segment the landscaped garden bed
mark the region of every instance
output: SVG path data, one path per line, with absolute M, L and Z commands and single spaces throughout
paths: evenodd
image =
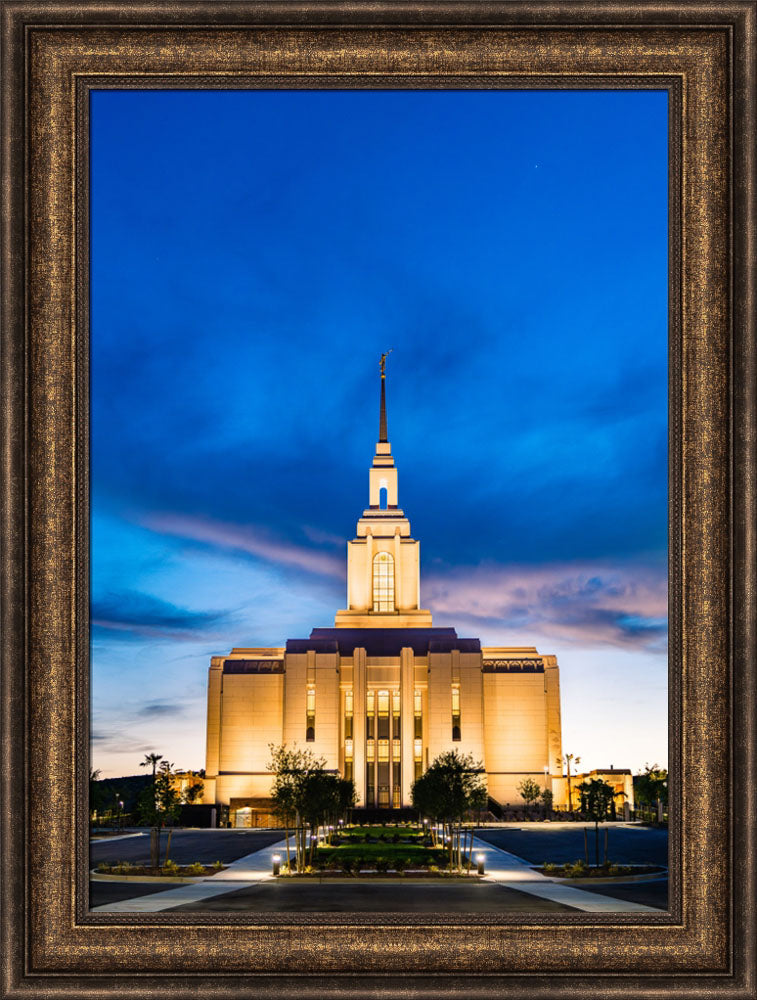
M 464 858 L 463 873 L 458 870 L 449 871 L 449 853 L 440 846 L 434 846 L 431 836 L 424 830 L 411 825 L 344 827 L 328 836 L 315 848 L 312 859 L 302 873 L 289 872 L 283 855 L 281 874 L 290 877 L 306 876 L 331 877 L 367 875 L 374 877 L 467 877 L 468 857 Z
M 534 869 L 547 876 L 571 879 L 603 879 L 623 877 L 634 877 L 643 875 L 662 874 L 667 870 L 661 866 L 645 865 L 630 865 L 608 864 L 597 866 L 586 865 L 584 861 L 578 861 L 562 864 L 556 864 L 546 863 Z
M 160 878 L 171 877 L 208 877 L 226 869 L 219 860 L 212 865 L 206 865 L 198 862 L 190 865 L 178 865 L 170 861 L 158 868 L 142 865 L 135 865 L 128 862 L 119 862 L 115 864 L 99 863 L 95 869 L 96 874 L 113 876 L 140 877 L 148 876 Z

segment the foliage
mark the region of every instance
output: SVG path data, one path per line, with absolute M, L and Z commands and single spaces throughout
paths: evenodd
M 202 795 L 204 786 L 202 782 L 198 781 L 189 785 L 184 792 L 184 798 L 188 804 L 193 804 Z
M 545 787 L 540 793 L 540 797 L 546 813 L 551 813 L 553 806 L 553 794 L 551 790 Z
M 658 800 L 662 802 L 663 806 L 667 805 L 668 795 L 668 771 L 655 764 L 646 763 L 643 771 L 633 777 L 634 796 L 638 802 L 649 805 L 654 805 Z
M 424 774 L 414 782 L 411 788 L 411 796 L 414 807 L 420 812 L 441 824 L 444 843 L 448 851 L 450 871 L 455 864 L 461 869 L 465 851 L 463 840 L 472 839 L 472 829 L 462 830 L 462 821 L 472 812 L 484 808 L 487 801 L 486 785 L 482 777 L 483 769 L 480 762 L 475 762 L 472 756 L 454 750 L 445 752 L 438 756 Z
M 271 758 L 267 768 L 275 774 L 272 789 L 273 810 L 285 827 L 287 865 L 291 870 L 289 831 L 293 827 L 295 835 L 295 868 L 300 873 L 314 858 L 318 832 L 321 827 L 330 834 L 330 828 L 337 828 L 339 818 L 343 818 L 356 801 L 355 783 L 325 769 L 325 760 L 314 756 L 311 751 L 270 744 Z M 306 841 L 310 832 L 310 844 Z
M 180 796 L 174 786 L 172 776 L 172 764 L 164 760 L 156 774 L 152 787 L 145 788 L 139 796 L 137 810 L 144 824 L 160 828 L 165 825 L 173 822 L 179 817 L 181 804 Z
M 582 811 L 587 813 L 595 823 L 603 822 L 607 817 L 615 797 L 615 790 L 611 785 L 601 779 L 591 779 L 578 785 L 577 789 L 581 794 Z
M 530 777 L 526 777 L 517 785 L 517 790 L 527 805 L 534 803 L 538 800 L 541 794 L 542 790 L 537 782 Z
M 472 755 L 453 750 L 445 752 L 438 756 L 424 774 L 413 783 L 411 790 L 412 805 L 422 813 L 440 822 L 460 821 L 470 812 L 481 807 L 486 800 L 486 787 L 481 777 L 482 767 L 480 762 L 475 762 Z

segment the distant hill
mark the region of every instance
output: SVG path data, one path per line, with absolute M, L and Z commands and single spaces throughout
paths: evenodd
M 135 810 L 138 797 L 141 791 L 152 784 L 152 773 L 140 774 L 120 777 L 103 779 L 92 782 L 93 800 L 99 800 L 98 808 L 107 809 L 112 806 L 119 800 L 124 802 L 124 811 L 128 813 Z

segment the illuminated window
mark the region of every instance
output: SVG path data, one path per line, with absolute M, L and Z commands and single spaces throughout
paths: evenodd
M 344 694 L 344 733 L 345 739 L 351 739 L 353 736 L 353 689 L 347 689 Z
M 306 702 L 306 742 L 313 742 L 315 739 L 315 688 L 312 684 L 307 687 Z
M 370 689 L 367 693 L 366 704 L 366 733 L 367 739 L 375 739 L 375 691 Z
M 401 737 L 400 718 L 400 694 L 399 690 L 394 690 L 392 697 L 392 713 L 393 719 L 392 734 L 393 740 L 399 740 Z
M 394 560 L 391 554 L 387 552 L 378 552 L 373 559 L 373 612 L 390 612 L 395 610 L 394 593 Z
M 452 690 L 452 741 L 461 741 L 460 697 L 460 689 L 459 685 L 453 685 Z
M 422 736 L 422 692 L 417 688 L 414 692 L 414 737 L 419 740 Z
M 379 740 L 389 739 L 390 733 L 390 718 L 389 714 L 390 704 L 390 694 L 388 690 L 379 690 L 377 693 L 377 735 Z

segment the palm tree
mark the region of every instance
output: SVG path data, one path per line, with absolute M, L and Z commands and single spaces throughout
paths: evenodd
M 577 766 L 580 762 L 581 758 L 571 753 L 557 758 L 557 764 L 561 769 L 564 762 L 567 770 L 568 809 L 568 811 L 572 813 L 572 801 L 571 778 L 571 761 Z
M 158 762 L 163 759 L 162 755 L 154 753 L 146 754 L 144 760 L 139 764 L 142 767 L 152 766 L 153 785 L 153 789 L 155 789 L 156 775 Z

